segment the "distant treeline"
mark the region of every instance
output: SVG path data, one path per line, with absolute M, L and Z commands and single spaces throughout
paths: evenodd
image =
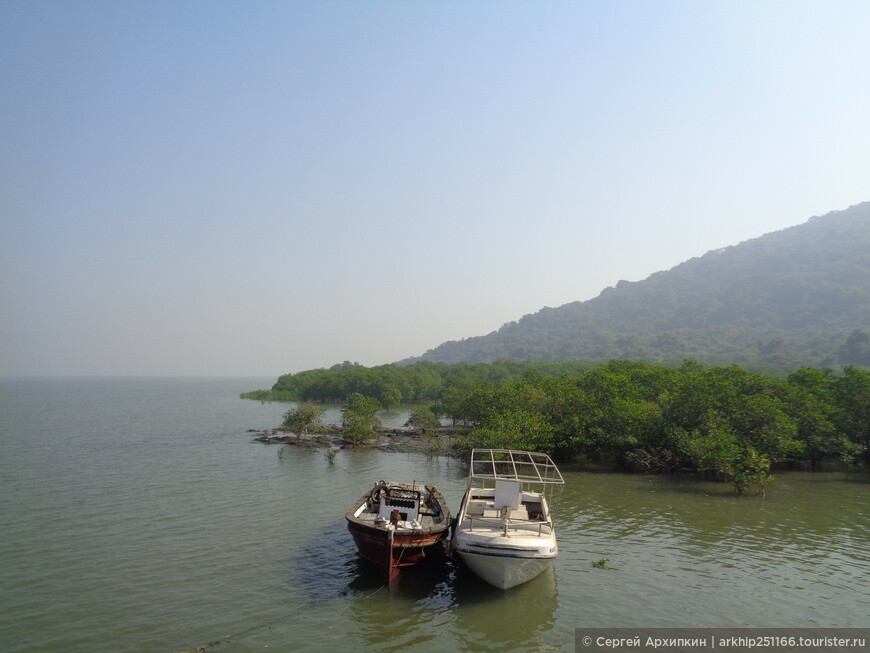
M 471 387 L 484 382 L 505 383 L 518 381 L 530 370 L 546 376 L 559 376 L 597 367 L 602 362 L 533 362 L 501 361 L 493 363 L 460 363 L 452 364 L 423 361 L 407 366 L 388 364 L 369 368 L 359 364 L 345 361 L 328 369 L 316 369 L 281 376 L 270 390 L 260 390 L 244 393 L 240 397 L 264 401 L 305 401 L 325 403 L 342 403 L 349 394 L 356 393 L 376 398 L 384 408 L 390 409 L 404 403 L 432 402 L 440 399 L 445 390 L 458 387 Z
M 630 361 L 613 361 L 593 368 L 580 368 L 578 362 L 558 363 L 435 364 L 426 362 L 404 367 L 388 365 L 368 369 L 352 363 L 281 377 L 271 391 L 242 395 L 252 398 L 336 401 L 353 392 L 378 398 L 385 407 L 405 401 L 433 401 L 432 411 L 465 428 L 467 446 L 506 447 L 550 452 L 562 460 L 608 458 L 630 469 L 651 472 L 706 472 L 731 481 L 738 490 L 769 482 L 772 465 L 785 462 L 866 461 L 870 447 L 870 372 L 849 366 L 839 374 L 830 369 L 802 368 L 781 379 L 750 372 L 737 366 L 707 367 L 690 360 L 677 367 Z

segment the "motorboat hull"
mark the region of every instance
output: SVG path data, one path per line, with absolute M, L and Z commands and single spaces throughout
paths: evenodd
M 481 533 L 477 530 L 465 530 L 455 534 L 453 543 L 454 549 L 467 567 L 487 583 L 501 589 L 508 589 L 529 581 L 541 574 L 558 554 L 558 550 L 555 535 L 552 531 L 546 536 L 523 535 L 514 530 L 511 537 Z
M 544 572 L 551 563 L 555 556 L 546 558 L 527 558 L 514 556 L 504 553 L 481 553 L 465 551 L 459 553 L 460 558 L 465 565 L 480 578 L 489 584 L 499 589 L 506 590 L 530 581 Z

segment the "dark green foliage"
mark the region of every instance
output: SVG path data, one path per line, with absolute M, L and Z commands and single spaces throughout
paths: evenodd
M 535 360 L 572 360 L 642 359 L 659 362 L 689 358 L 719 365 L 726 364 L 786 366 L 793 370 L 801 366 L 870 365 L 870 202 L 726 248 L 711 252 L 638 282 L 621 281 L 591 300 L 538 311 L 485 336 L 445 343 L 423 354 L 425 360 L 444 362 L 482 362 L 500 359 Z
M 354 446 L 365 443 L 377 435 L 376 428 L 381 427 L 381 420 L 375 415 L 381 408 L 379 401 L 373 397 L 368 397 L 358 393 L 352 393 L 347 396 L 343 406 L 342 426 L 344 427 L 344 435 Z
M 430 407 L 426 406 L 420 406 L 411 411 L 406 426 L 418 429 L 424 432 L 434 431 L 440 425 L 440 421 Z
M 422 432 L 428 443 L 428 452 L 431 456 L 442 454 L 445 450 L 445 443 L 439 433 L 440 419 L 430 407 L 426 406 L 420 406 L 411 411 L 409 418 L 404 426 L 415 428 Z
M 386 410 L 390 410 L 400 405 L 403 401 L 403 393 L 394 383 L 385 383 L 379 394 L 381 403 Z
M 296 401 L 296 396 L 285 392 L 277 392 L 273 390 L 255 390 L 253 391 L 245 392 L 240 394 L 240 398 L 245 399 L 250 399 L 260 401 L 264 403 L 273 401 L 284 402 Z
M 709 367 L 690 360 L 673 367 L 641 361 L 614 360 L 597 366 L 568 363 L 522 363 L 503 361 L 492 364 L 449 364 L 422 362 L 403 367 L 393 365 L 370 368 L 348 364 L 281 377 L 275 387 L 294 395 L 335 396 L 346 388 L 367 387 L 373 391 L 370 395 L 354 391 L 343 397 L 345 435 L 355 445 L 375 437 L 380 422 L 375 413 L 383 406 L 378 398 L 392 386 L 405 389 L 409 396 L 437 401 L 434 405 L 414 408 L 407 425 L 423 430 L 431 439 L 433 452 L 442 450 L 435 428 L 442 416 L 465 428 L 465 446 L 509 447 L 545 451 L 559 458 L 612 459 L 631 470 L 658 473 L 698 471 L 730 481 L 739 492 L 755 484 L 762 488 L 772 479 L 771 468 L 778 463 L 841 461 L 855 463 L 870 452 L 870 372 L 849 365 L 838 375 L 832 369 L 801 368 L 783 378 L 754 373 L 736 365 Z M 285 414 L 285 427 L 301 417 L 303 404 Z
M 689 362 L 679 369 L 638 362 L 614 361 L 598 368 L 556 378 L 531 373 L 514 382 L 501 384 L 485 383 L 453 390 L 442 398 L 441 409 L 457 423 L 469 425 L 467 446 L 508 447 L 546 451 L 561 457 L 614 458 L 630 469 L 648 472 L 697 471 L 727 480 L 740 492 L 755 484 L 763 489 L 772 480 L 771 467 L 778 463 L 806 460 L 814 464 L 828 460 L 851 460 L 866 454 L 870 445 L 870 373 L 849 367 L 839 378 L 829 370 L 802 369 L 783 380 L 755 374 L 736 366 L 707 368 Z
M 369 368 L 353 363 L 344 363 L 328 369 L 318 369 L 282 375 L 270 390 L 261 390 L 244 393 L 240 397 L 266 401 L 290 401 L 343 402 L 349 394 L 357 393 L 376 398 L 384 408 L 392 408 L 403 403 L 415 403 L 438 400 L 449 389 L 490 381 L 499 383 L 517 380 L 532 369 L 544 375 L 555 376 L 576 371 L 584 367 L 589 368 L 594 364 L 574 362 L 534 362 L 498 361 L 494 363 L 460 364 L 453 365 L 420 361 L 410 365 L 387 364 Z
M 303 434 L 319 426 L 319 422 L 324 410 L 310 403 L 305 402 L 290 410 L 283 414 L 284 420 L 281 427 L 296 433 Z
M 835 384 L 833 392 L 835 404 L 837 408 L 834 420 L 841 434 L 851 443 L 859 448 L 866 458 L 870 449 L 870 372 L 861 370 L 850 366 L 845 369 L 844 377 Z
M 508 409 L 504 411 L 497 411 L 487 418 L 484 425 L 473 431 L 471 436 L 478 445 L 491 448 L 505 448 L 536 451 L 552 451 L 555 440 L 555 429 L 543 413 L 520 409 Z
M 283 376 L 274 387 L 295 397 L 335 397 L 348 388 L 370 387 L 371 395 L 353 391 L 343 397 L 345 434 L 355 445 L 373 438 L 380 423 L 375 413 L 383 406 L 378 398 L 391 387 L 404 388 L 407 396 L 437 401 L 432 408 L 418 406 L 407 423 L 432 435 L 434 449 L 441 448 L 433 429 L 442 416 L 467 429 L 467 446 L 511 447 L 546 451 L 560 458 L 613 459 L 632 470 L 663 473 L 686 471 L 703 472 L 730 481 L 739 492 L 754 484 L 762 488 L 771 481 L 770 469 L 777 463 L 806 461 L 813 465 L 838 459 L 851 463 L 867 457 L 870 450 L 870 372 L 848 365 L 839 376 L 832 369 L 800 368 L 786 377 L 770 377 L 735 366 L 708 367 L 692 360 L 676 366 L 656 365 L 641 361 L 616 360 L 597 366 L 561 362 L 470 364 L 418 363 L 404 367 L 392 365 L 373 368 L 349 365 Z M 284 415 L 296 419 L 299 408 Z

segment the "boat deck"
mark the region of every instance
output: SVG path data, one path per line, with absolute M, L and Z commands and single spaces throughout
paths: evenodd
M 364 495 L 348 513 L 347 519 L 363 527 L 386 530 L 395 528 L 396 533 L 429 533 L 445 530 L 449 524 L 449 511 L 441 495 L 433 488 L 419 485 L 379 482 L 368 495 Z
M 473 494 L 466 507 L 464 515 L 466 523 L 465 530 L 473 532 L 493 531 L 491 532 L 524 531 L 521 535 L 548 535 L 552 533 L 552 523 L 547 518 L 540 496 L 533 493 L 523 492 L 521 502 L 517 509 L 508 510 L 496 508 L 495 497 L 491 495 L 479 494 Z
M 396 527 L 400 530 L 428 530 L 439 526 L 444 522 L 440 515 L 437 519 L 430 515 L 426 515 L 420 514 L 417 519 L 409 520 L 399 520 Z M 354 515 L 357 521 L 373 526 L 381 526 L 385 528 L 388 523 L 376 524 L 380 517 L 379 513 L 367 509 L 363 505 L 363 509 Z

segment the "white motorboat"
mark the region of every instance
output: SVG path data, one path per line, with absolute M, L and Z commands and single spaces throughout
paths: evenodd
M 545 495 L 552 486 L 565 484 L 561 473 L 547 454 L 503 449 L 473 449 L 467 489 L 459 511 L 452 538 L 452 547 L 466 566 L 486 582 L 500 589 L 508 589 L 526 582 L 542 573 L 557 555 L 558 549 L 550 507 Z

